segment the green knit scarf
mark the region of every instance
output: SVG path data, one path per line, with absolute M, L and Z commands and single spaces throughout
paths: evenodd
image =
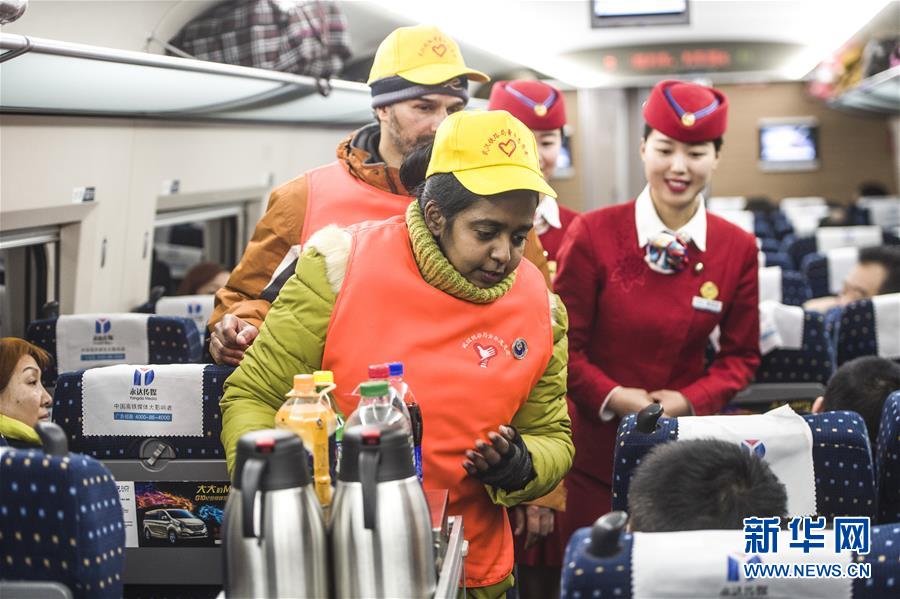
M 449 262 L 426 224 L 417 199 L 409 204 L 406 213 L 406 219 L 413 251 L 417 265 L 425 281 L 434 287 L 457 298 L 474 303 L 481 304 L 491 303 L 503 296 L 511 289 L 516 277 L 515 271 L 490 288 L 480 288 L 470 282 Z

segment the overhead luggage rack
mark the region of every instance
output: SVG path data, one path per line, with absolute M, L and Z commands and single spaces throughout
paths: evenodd
M 325 82 L 309 77 L 253 68 L 1 33 L 0 41 L 0 112 L 7 113 L 222 121 L 279 124 L 309 124 L 345 126 L 370 122 L 371 116 L 369 87 L 361 83 L 337 80 Z
M 900 64 L 867 78 L 832 101 L 832 105 L 837 108 L 891 114 L 896 115 L 900 114 Z

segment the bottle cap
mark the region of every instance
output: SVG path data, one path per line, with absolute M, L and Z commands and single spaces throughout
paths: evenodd
M 373 364 L 368 366 L 368 379 L 387 379 L 390 375 L 390 370 L 387 364 L 381 363 L 383 364 Z
M 395 362 L 389 362 L 388 365 L 389 369 L 389 373 L 391 377 L 398 377 L 403 376 L 404 372 L 404 367 L 402 362 L 397 361 Z
M 330 384 L 334 382 L 334 377 L 332 371 L 323 370 L 321 371 L 315 371 L 313 374 L 315 384 Z
M 385 381 L 370 381 L 364 382 L 360 385 L 360 393 L 362 397 L 381 397 L 387 395 L 388 391 L 388 383 Z
M 298 393 L 315 393 L 315 384 L 313 375 L 307 374 L 296 374 L 293 379 L 293 392 Z

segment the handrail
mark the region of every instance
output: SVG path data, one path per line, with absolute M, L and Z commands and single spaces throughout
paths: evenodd
M 25 36 L 17 34 L 0 33 L 0 49 L 19 50 L 31 46 L 30 52 L 152 67 L 237 77 L 307 86 L 316 88 L 317 80 L 312 77 L 242 66 L 160 55 Z M 363 83 L 332 79 L 331 84 L 334 89 L 369 93 L 369 87 Z

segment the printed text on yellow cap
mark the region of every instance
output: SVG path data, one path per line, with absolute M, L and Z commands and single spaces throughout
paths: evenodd
M 433 149 L 426 176 L 438 173 L 453 173 L 464 187 L 477 195 L 491 195 L 519 189 L 533 190 L 556 198 L 556 193 L 546 182 L 541 173 L 536 143 L 533 133 L 522 123 L 506 111 L 490 111 L 486 112 L 460 112 L 452 114 L 443 121 L 436 133 Z

